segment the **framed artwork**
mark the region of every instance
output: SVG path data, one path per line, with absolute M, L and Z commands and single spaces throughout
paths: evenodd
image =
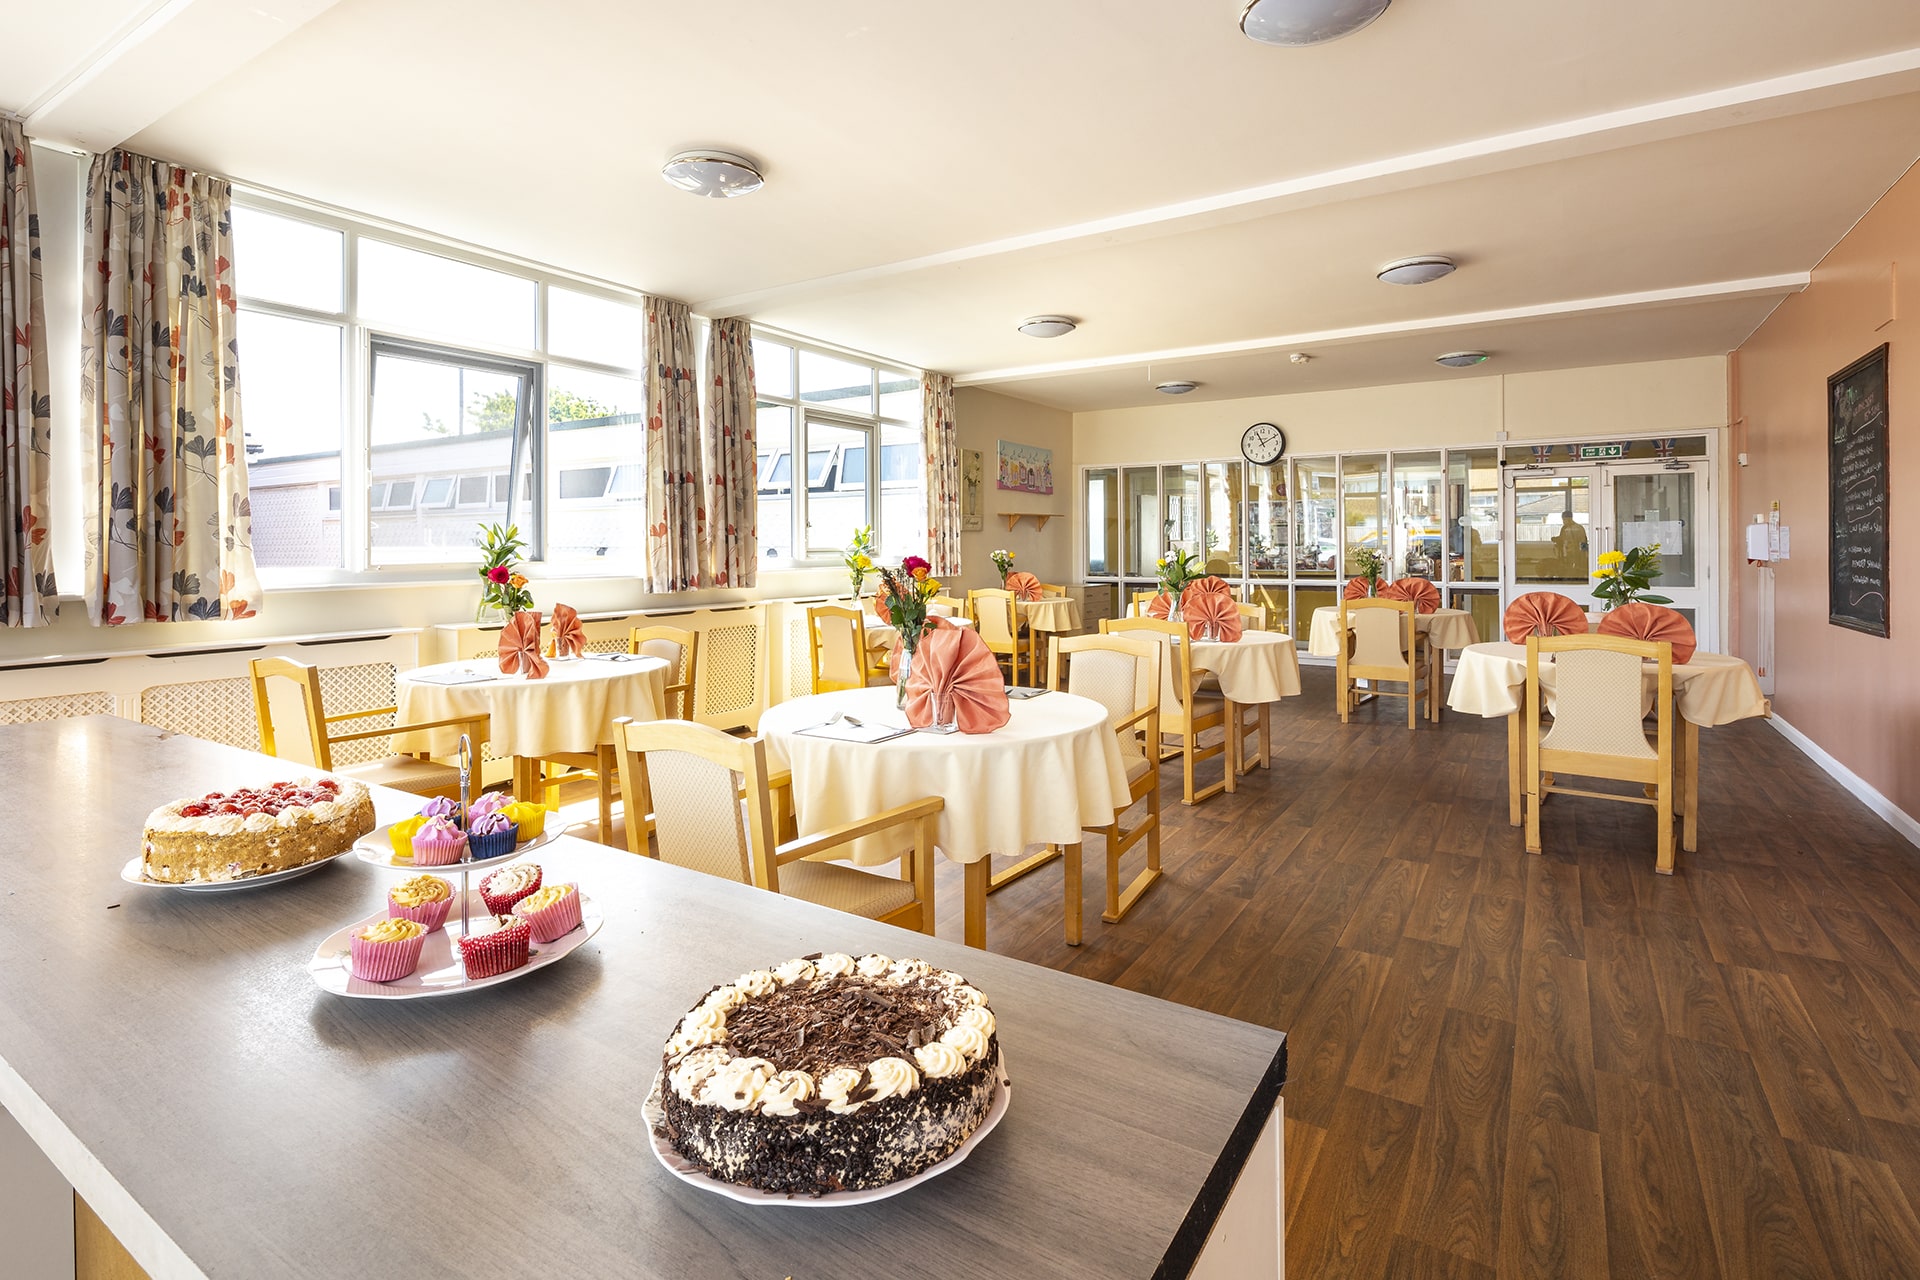
M 998 444 L 999 472 L 997 486 L 1000 490 L 1046 495 L 1053 494 L 1053 480 L 1051 468 L 1052 450 L 1014 443 L 1002 440 Z
M 961 528 L 963 532 L 977 532 L 983 528 L 984 512 L 984 463 L 981 451 L 961 449 Z

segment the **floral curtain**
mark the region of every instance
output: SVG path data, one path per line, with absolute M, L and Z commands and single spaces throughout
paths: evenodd
M 706 492 L 712 580 L 715 586 L 752 587 L 757 582 L 757 506 L 756 393 L 750 322 L 740 317 L 714 320 L 710 327 L 707 366 Z
M 0 411 L 0 553 L 5 565 L 4 599 L 0 599 L 0 622 L 15 627 L 46 625 L 58 612 L 48 533 L 51 420 L 39 232 L 28 144 L 19 122 L 0 119 L 0 149 L 4 149 L 4 190 L 0 192 L 0 363 L 0 387 L 4 392 L 4 407 Z
M 945 577 L 961 573 L 961 485 L 960 462 L 953 402 L 953 377 L 926 372 L 922 377 L 923 405 L 923 425 L 927 483 L 929 556 L 934 576 Z
M 230 184 L 118 149 L 93 158 L 88 180 L 81 390 L 94 418 L 83 460 L 88 611 L 94 625 L 252 617 L 261 597 L 254 564 L 236 340 Z
M 647 296 L 647 420 L 646 448 L 648 539 L 647 590 L 654 592 L 671 592 L 701 587 L 709 577 L 710 565 L 702 475 L 702 455 L 691 314 L 685 302 Z

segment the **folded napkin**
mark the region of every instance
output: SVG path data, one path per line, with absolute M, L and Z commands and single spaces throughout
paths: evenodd
M 1144 616 L 1161 620 L 1166 620 L 1170 618 L 1172 606 L 1172 597 L 1168 594 L 1162 591 L 1147 602 Z
M 563 603 L 555 603 L 550 620 L 553 632 L 553 651 L 555 657 L 576 657 L 586 653 L 587 641 L 584 628 L 575 609 Z
M 1697 638 L 1692 626 L 1682 614 L 1668 607 L 1640 602 L 1633 602 L 1616 607 L 1604 615 L 1599 627 L 1600 634 L 1623 636 L 1642 640 L 1671 642 L 1672 660 L 1676 665 L 1687 663 L 1697 650 Z
M 871 607 L 874 614 L 882 621 L 891 625 L 891 615 L 889 609 L 889 602 L 896 596 L 898 592 L 890 591 L 883 582 L 880 587 L 871 598 Z
M 1026 601 L 1040 600 L 1043 596 L 1040 580 L 1032 572 L 1016 571 L 1007 575 L 1004 585 L 1007 590 L 1011 591 L 1017 600 Z
M 522 611 L 515 614 L 503 628 L 499 643 L 499 666 L 502 673 L 513 674 L 523 670 L 529 679 L 545 678 L 550 667 L 540 652 L 541 616 L 537 611 Z
M 1584 610 L 1569 597 L 1551 592 L 1536 591 L 1522 594 L 1510 604 L 1503 617 L 1503 629 L 1508 641 L 1522 645 L 1531 634 L 1551 635 L 1584 634 L 1587 629 L 1587 618 Z
M 1010 717 L 1010 703 L 999 666 L 983 640 L 973 630 L 940 623 L 923 637 L 913 658 L 907 685 L 906 713 L 909 724 L 919 728 L 941 723 L 957 723 L 960 733 L 987 734 L 1005 725 Z
M 1344 589 L 1344 598 L 1349 600 L 1367 598 L 1372 594 L 1369 581 L 1363 577 L 1353 577 L 1348 580 Z
M 1380 592 L 1380 598 L 1394 600 L 1408 600 L 1414 603 L 1416 613 L 1425 614 L 1435 612 L 1441 605 L 1441 594 L 1439 588 L 1426 578 L 1408 577 L 1384 585 Z
M 1188 582 L 1183 592 L 1183 604 L 1188 597 L 1197 592 L 1216 594 L 1231 597 L 1232 589 L 1227 582 L 1217 576 L 1210 575 Z
M 1243 633 L 1243 624 L 1236 604 L 1231 596 L 1207 591 L 1192 594 L 1183 601 L 1183 617 L 1190 635 L 1196 639 L 1209 639 L 1227 642 L 1239 642 Z

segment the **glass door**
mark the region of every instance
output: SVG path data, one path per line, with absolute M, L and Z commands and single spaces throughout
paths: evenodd
M 1549 591 L 1568 596 L 1590 611 L 1596 608 L 1591 589 L 1601 547 L 1593 534 L 1596 500 L 1602 489 L 1597 467 L 1537 467 L 1508 469 L 1506 477 L 1508 493 L 1503 514 L 1504 540 L 1502 595 L 1504 603 L 1530 591 Z
M 1606 498 L 1600 551 L 1622 551 L 1659 544 L 1661 573 L 1650 589 L 1652 594 L 1671 597 L 1673 607 L 1685 615 L 1705 640 L 1705 621 L 1710 611 L 1706 569 L 1704 469 L 1677 459 L 1665 464 L 1613 464 L 1606 469 Z

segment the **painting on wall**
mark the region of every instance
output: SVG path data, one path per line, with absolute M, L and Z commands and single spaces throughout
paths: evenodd
M 1047 495 L 1053 494 L 1052 450 L 1014 443 L 1002 440 L 998 444 L 999 473 L 997 487 L 1002 490 Z
M 983 528 L 984 514 L 984 463 L 981 451 L 965 449 L 961 451 L 961 528 L 963 532 L 978 532 Z

